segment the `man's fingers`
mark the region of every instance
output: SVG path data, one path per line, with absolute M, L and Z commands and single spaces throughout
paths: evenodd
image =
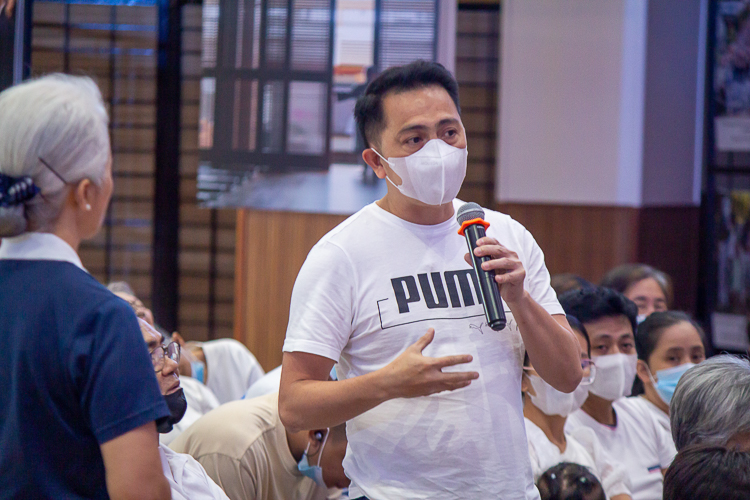
M 433 328 L 429 328 L 426 333 L 426 334 L 419 338 L 412 346 L 421 352 L 431 343 L 434 338 L 435 331 Z
M 470 355 L 452 355 L 439 358 L 435 358 L 434 361 L 435 367 L 442 368 L 455 365 L 468 363 L 472 361 L 473 357 Z
M 521 265 L 519 261 L 507 257 L 490 260 L 482 263 L 482 267 L 485 271 L 496 270 L 511 270 L 515 269 Z
M 518 281 L 522 282 L 525 278 L 525 270 L 521 269 L 518 269 L 511 272 L 503 274 L 496 274 L 495 278 L 496 284 L 501 285 L 507 283 L 512 283 Z

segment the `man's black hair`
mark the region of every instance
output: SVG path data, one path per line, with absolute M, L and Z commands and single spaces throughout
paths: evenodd
M 438 63 L 421 60 L 417 60 L 406 65 L 389 68 L 376 77 L 367 87 L 363 95 L 358 98 L 355 107 L 354 114 L 358 129 L 364 140 L 365 145 L 369 148 L 379 137 L 386 124 L 382 102 L 385 96 L 390 93 L 397 93 L 434 85 L 442 86 L 451 97 L 460 115 L 458 85 L 454 77 L 445 67 Z
M 566 313 L 576 317 L 583 325 L 606 317 L 625 316 L 629 321 L 632 327 L 634 336 L 637 329 L 637 305 L 620 293 L 612 289 L 599 286 L 569 291 L 559 297 L 559 301 Z
M 552 467 L 543 473 L 537 482 L 538 491 L 542 500 L 605 500 L 606 496 L 601 484 L 594 474 L 585 466 L 579 464 L 563 462 Z

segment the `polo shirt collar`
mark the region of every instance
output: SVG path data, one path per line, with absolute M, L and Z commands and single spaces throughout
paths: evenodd
M 0 247 L 0 259 L 13 260 L 46 260 L 68 262 L 87 272 L 82 263 L 78 255 L 75 251 L 69 244 L 59 237 L 51 233 L 29 232 L 15 237 L 7 238 L 3 238 Z

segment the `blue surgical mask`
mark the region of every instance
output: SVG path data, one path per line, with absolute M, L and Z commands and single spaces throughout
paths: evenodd
M 667 404 L 669 404 L 671 400 L 677 385 L 682 375 L 688 370 L 694 366 L 697 366 L 693 363 L 686 363 L 675 367 L 657 371 L 655 374 L 658 380 L 656 380 L 649 374 L 652 382 L 656 390 L 662 399 Z
M 328 488 L 324 480 L 322 467 L 320 467 L 320 463 L 324 448 L 330 431 L 327 428 L 326 434 L 319 451 L 317 465 L 313 466 L 309 464 L 308 455 L 310 444 L 309 442 L 297 467 L 300 473 L 312 479 L 320 486 L 324 488 Z
M 205 364 L 202 362 L 197 360 L 191 362 L 192 377 L 196 379 L 202 383 L 205 383 L 204 374 L 205 376 Z
M 639 325 L 645 321 L 645 320 L 648 316 L 644 314 L 639 314 L 638 316 L 637 314 L 636 321 L 637 325 Z

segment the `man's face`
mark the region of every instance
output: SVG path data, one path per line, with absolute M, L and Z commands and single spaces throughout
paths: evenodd
M 170 394 L 180 389 L 179 372 L 177 363 L 165 356 L 163 367 L 156 375 L 162 395 Z M 145 321 L 139 318 L 139 323 L 144 340 L 146 343 L 149 353 L 153 353 L 157 349 L 161 349 L 163 338 L 161 334 Z
M 152 311 L 145 306 L 138 298 L 132 295 L 122 292 L 118 292 L 114 294 L 126 301 L 132 307 L 135 312 L 137 317 L 142 319 L 146 321 L 149 325 L 154 326 L 154 320 Z
M 591 356 L 594 358 L 601 356 L 620 353 L 625 354 L 635 354 L 634 336 L 631 323 L 626 316 L 622 315 L 605 317 L 583 324 L 589 335 L 591 343 Z
M 467 146 L 465 131 L 456 106 L 444 88 L 438 85 L 433 85 L 403 92 L 387 94 L 382 103 L 385 123 L 385 127 L 372 146 L 384 157 L 406 157 L 418 151 L 431 139 L 440 139 L 452 146 L 463 149 Z M 389 178 L 396 184 L 400 184 L 400 178 L 393 172 L 385 161 L 380 160 L 380 164 L 384 166 Z

